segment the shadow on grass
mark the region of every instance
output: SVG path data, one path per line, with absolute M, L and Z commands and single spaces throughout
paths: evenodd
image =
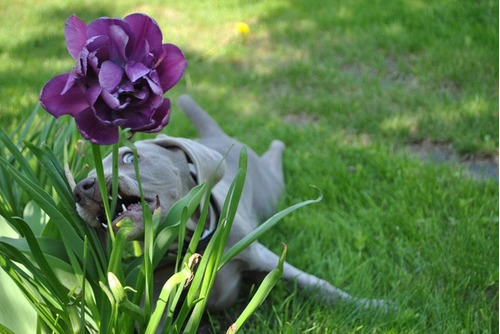
M 249 36 L 248 43 L 235 52 L 215 59 L 198 54 L 191 50 L 188 54 L 190 76 L 203 83 L 198 90 L 209 105 L 218 106 L 225 110 L 238 110 L 247 117 L 267 115 L 270 110 L 281 117 L 289 115 L 314 115 L 336 127 L 347 128 L 359 134 L 366 134 L 374 139 L 399 143 L 402 147 L 409 142 L 430 138 L 441 141 L 450 141 L 461 153 L 478 152 L 494 153 L 498 146 L 498 113 L 497 92 L 491 87 L 498 87 L 496 72 L 486 76 L 473 74 L 483 72 L 484 64 L 488 63 L 497 68 L 498 51 L 494 48 L 495 30 L 482 25 L 491 22 L 491 4 L 464 4 L 456 8 L 446 3 L 438 3 L 426 6 L 400 1 L 388 3 L 379 1 L 369 5 L 359 2 L 294 1 L 280 5 L 257 18 L 255 34 Z M 479 99 L 484 107 L 471 117 L 468 113 L 466 102 L 471 97 Z M 251 107 L 238 105 L 243 96 L 255 102 Z M 473 58 L 464 49 L 476 51 Z M 466 24 L 471 13 L 477 16 Z M 456 62 L 448 62 L 451 56 Z

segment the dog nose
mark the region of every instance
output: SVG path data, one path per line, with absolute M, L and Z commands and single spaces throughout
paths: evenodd
M 79 182 L 75 187 L 73 192 L 73 196 L 76 203 L 79 203 L 85 198 L 95 199 L 96 197 L 100 195 L 101 194 L 97 191 L 97 180 L 94 178 L 88 178 Z

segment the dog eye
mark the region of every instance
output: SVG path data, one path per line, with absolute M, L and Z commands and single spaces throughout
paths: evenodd
M 132 164 L 134 161 L 134 154 L 131 152 L 126 152 L 122 157 L 122 162 L 126 164 Z

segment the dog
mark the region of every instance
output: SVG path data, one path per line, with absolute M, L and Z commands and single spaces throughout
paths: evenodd
M 210 214 L 202 238 L 205 242 L 216 227 L 217 215 L 238 169 L 239 152 L 244 145 L 226 134 L 216 122 L 189 97 L 184 95 L 179 98 L 179 104 L 199 133 L 200 139 L 196 140 L 159 135 L 155 139 L 136 142 L 140 175 L 145 199 L 151 210 L 161 205 L 162 219 L 166 216 L 170 208 L 196 185 L 207 180 L 215 173 L 215 185 L 212 190 Z M 285 146 L 280 140 L 274 140 L 267 151 L 261 157 L 248 147 L 248 165 L 245 183 L 236 215 L 227 244 L 226 250 L 236 243 L 257 227 L 259 223 L 276 213 L 279 201 L 284 189 L 284 180 L 282 164 L 282 156 Z M 224 266 L 217 274 L 208 302 L 207 307 L 211 311 L 222 310 L 234 304 L 237 299 L 242 279 L 249 272 L 266 273 L 272 271 L 278 264 L 279 256 L 258 242 L 254 242 L 247 248 Z M 133 161 L 134 155 L 129 148 L 124 147 L 119 150 L 119 199 L 112 229 L 117 229 L 116 222 L 126 216 L 132 220 L 134 227 L 129 238 L 140 238 L 143 232 L 143 217 L 138 184 L 136 179 Z M 300 270 L 285 262 L 282 276 L 289 280 L 295 280 L 300 288 L 314 292 L 332 304 L 342 301 L 352 302 L 361 307 L 386 307 L 384 300 L 373 300 L 354 297 L 324 280 Z M 107 229 L 106 221 L 95 171 L 91 171 L 87 177 L 76 185 L 73 192 L 78 214 L 91 226 L 101 229 Z M 161 287 L 172 272 L 157 269 L 154 274 L 155 286 Z M 109 155 L 103 161 L 104 170 L 108 181 L 111 177 L 112 160 Z M 193 220 L 188 223 L 188 228 L 194 230 L 196 222 Z

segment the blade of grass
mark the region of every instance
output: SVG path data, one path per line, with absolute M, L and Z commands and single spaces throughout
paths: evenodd
M 308 200 L 294 205 L 285 209 L 278 213 L 274 215 L 265 222 L 260 225 L 254 230 L 249 234 L 242 239 L 233 246 L 224 254 L 220 263 L 219 268 L 223 266 L 261 236 L 268 232 L 269 230 L 285 216 L 298 209 L 304 206 L 311 204 L 316 203 L 322 200 L 322 193 L 318 198 L 313 200 Z
M 19 144 L 27 137 L 31 129 L 32 132 L 32 127 L 31 127 L 37 113 L 40 108 L 40 103 L 37 103 L 30 115 L 24 122 L 20 123 L 14 132 L 11 133 L 15 134 L 19 134 L 18 143 Z M 22 128 L 22 133 L 21 131 Z
M 267 297 L 272 289 L 275 285 L 281 278 L 283 274 L 283 266 L 285 259 L 287 251 L 287 246 L 283 242 L 283 251 L 280 257 L 277 267 L 268 274 L 264 279 L 253 297 L 249 303 L 245 308 L 237 319 L 234 324 L 231 325 L 227 332 L 228 334 L 232 334 L 238 332 L 243 325 L 254 312 L 263 302 Z

